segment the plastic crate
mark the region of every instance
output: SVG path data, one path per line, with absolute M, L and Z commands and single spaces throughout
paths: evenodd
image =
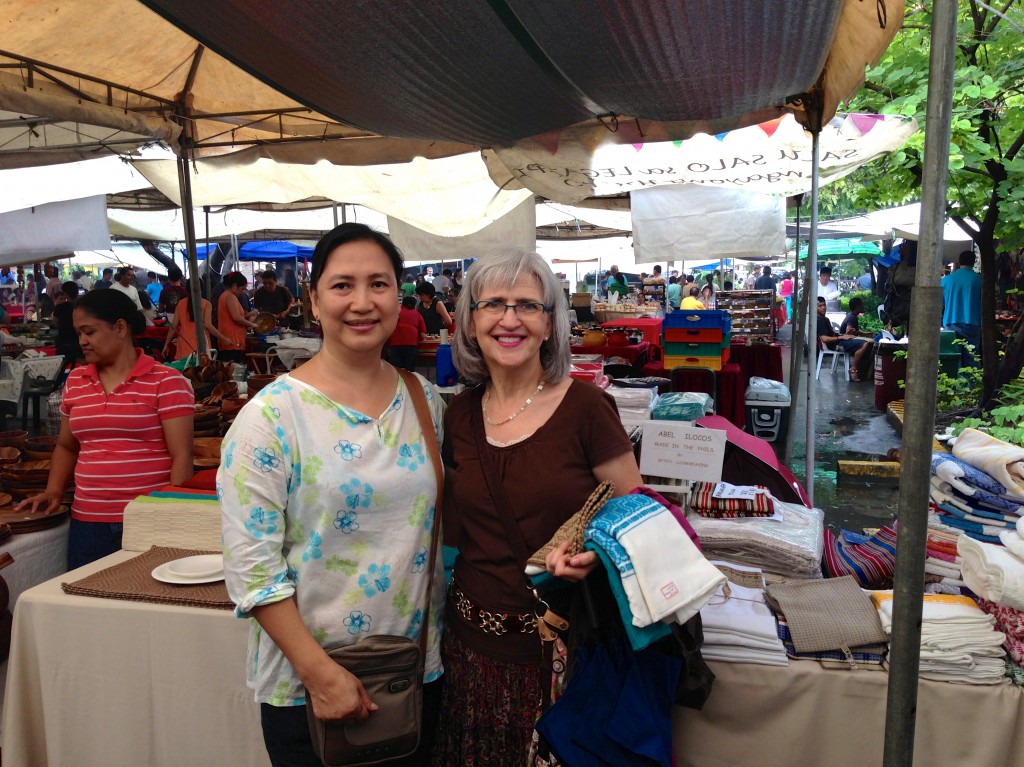
M 664 343 L 724 343 L 725 333 L 721 327 L 709 328 L 665 327 L 663 335 Z
M 663 322 L 663 328 L 685 328 L 689 329 L 698 328 L 718 328 L 724 331 L 729 329 L 731 322 L 728 312 L 721 310 L 678 310 L 666 315 Z
M 700 367 L 707 368 L 714 371 L 720 371 L 723 364 L 722 356 L 676 356 L 666 355 L 664 359 L 664 368 L 670 370 L 675 367 Z
M 684 343 L 666 342 L 663 346 L 666 357 L 686 357 L 697 356 L 701 357 L 712 356 L 721 356 L 722 348 L 720 342 L 712 343 Z

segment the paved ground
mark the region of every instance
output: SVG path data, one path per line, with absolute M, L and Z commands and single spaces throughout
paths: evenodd
M 873 382 L 846 382 L 839 368 L 834 376 L 823 367 L 820 379 L 815 383 L 817 400 L 814 418 L 814 503 L 826 512 L 826 523 L 832 527 L 859 530 L 865 527 L 876 527 L 892 520 L 896 511 L 897 487 L 893 480 L 837 479 L 838 460 L 885 460 L 887 450 L 900 446 L 900 439 L 881 412 L 875 408 Z M 791 469 L 802 481 L 806 476 L 806 409 L 802 401 L 791 407 L 790 428 L 795 430 Z M 779 340 L 783 345 L 783 367 L 788 380 L 790 357 L 790 325 L 780 331 Z M 784 444 L 775 445 L 777 454 L 783 455 Z M 806 375 L 806 365 L 802 365 L 802 375 Z M 801 386 L 801 400 L 806 390 Z

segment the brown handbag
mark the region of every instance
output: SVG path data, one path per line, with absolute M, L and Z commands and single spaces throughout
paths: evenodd
M 311 704 L 307 704 L 307 714 L 314 751 L 326 767 L 366 767 L 413 754 L 419 746 L 422 714 L 422 688 L 432 589 L 443 495 L 443 472 L 434 427 L 422 387 L 413 374 L 399 370 L 410 393 L 437 478 L 437 494 L 434 523 L 430 550 L 427 600 L 418 643 L 405 636 L 385 635 L 369 636 L 355 644 L 328 650 L 328 656 L 360 680 L 368 696 L 379 708 L 363 721 L 322 720 L 316 717 Z

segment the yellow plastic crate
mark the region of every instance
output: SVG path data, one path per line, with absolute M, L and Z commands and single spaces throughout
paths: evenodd
M 698 367 L 707 368 L 716 371 L 721 370 L 723 361 L 721 356 L 678 356 L 666 355 L 664 358 L 664 369 L 669 370 L 675 367 Z

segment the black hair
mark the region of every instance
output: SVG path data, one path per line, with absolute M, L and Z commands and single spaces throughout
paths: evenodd
M 969 250 L 965 250 L 959 254 L 958 263 L 963 266 L 973 267 L 976 261 L 976 257 L 973 251 Z
M 172 266 L 168 268 L 167 277 L 169 282 L 177 282 L 183 279 L 184 276 L 180 268 L 176 266 Z
M 696 297 L 700 295 L 701 289 L 694 285 L 689 290 L 689 296 Z
M 310 288 L 315 289 L 326 265 L 329 255 L 337 248 L 348 243 L 365 241 L 377 244 L 387 255 L 392 265 L 396 281 L 400 283 L 404 265 L 404 257 L 388 236 L 360 223 L 350 222 L 340 225 L 322 237 L 314 249 L 310 279 Z
M 144 332 L 146 325 L 146 319 L 138 309 L 134 301 L 124 293 L 118 290 L 95 290 L 87 293 L 78 298 L 74 305 L 74 309 L 82 311 L 97 319 L 112 325 L 116 324 L 120 320 L 125 321 L 133 336 Z
M 411 296 L 404 296 L 401 303 L 404 308 L 411 309 L 415 309 L 417 303 L 415 297 Z
M 730 291 L 733 289 L 733 285 L 732 281 L 725 280 L 723 284 L 723 290 L 726 291 Z
M 108 267 L 109 268 L 104 268 L 102 271 L 103 276 L 113 275 L 113 269 Z
M 61 290 L 69 300 L 74 301 L 79 296 L 79 287 L 74 281 L 67 281 L 61 284 Z
M 859 310 L 860 311 L 864 311 L 864 304 L 863 300 L 859 297 L 852 297 L 849 301 L 849 311 L 855 313 Z
M 157 277 L 156 273 L 152 271 L 148 271 L 146 276 L 150 279 L 154 279 Z
M 831 267 L 827 266 L 822 266 L 819 271 L 819 274 L 826 274 L 831 275 L 832 271 Z
M 669 284 L 677 284 L 678 282 L 678 277 L 676 276 L 670 276 L 669 280 Z
M 818 296 L 817 299 L 817 303 L 820 304 L 827 304 L 826 299 L 822 296 Z
M 764 266 L 762 270 L 763 275 L 765 276 L 769 276 L 773 273 L 770 266 Z
M 270 279 L 276 281 L 279 279 L 275 271 L 271 270 L 266 270 L 260 273 L 260 279 Z
M 423 295 L 431 298 L 435 297 L 437 292 L 435 287 L 430 282 L 424 282 L 416 286 L 415 291 L 415 295 Z
M 237 286 L 245 287 L 247 285 L 248 281 L 244 274 L 240 272 L 230 272 L 224 279 L 224 284 L 226 288 L 229 288 Z

